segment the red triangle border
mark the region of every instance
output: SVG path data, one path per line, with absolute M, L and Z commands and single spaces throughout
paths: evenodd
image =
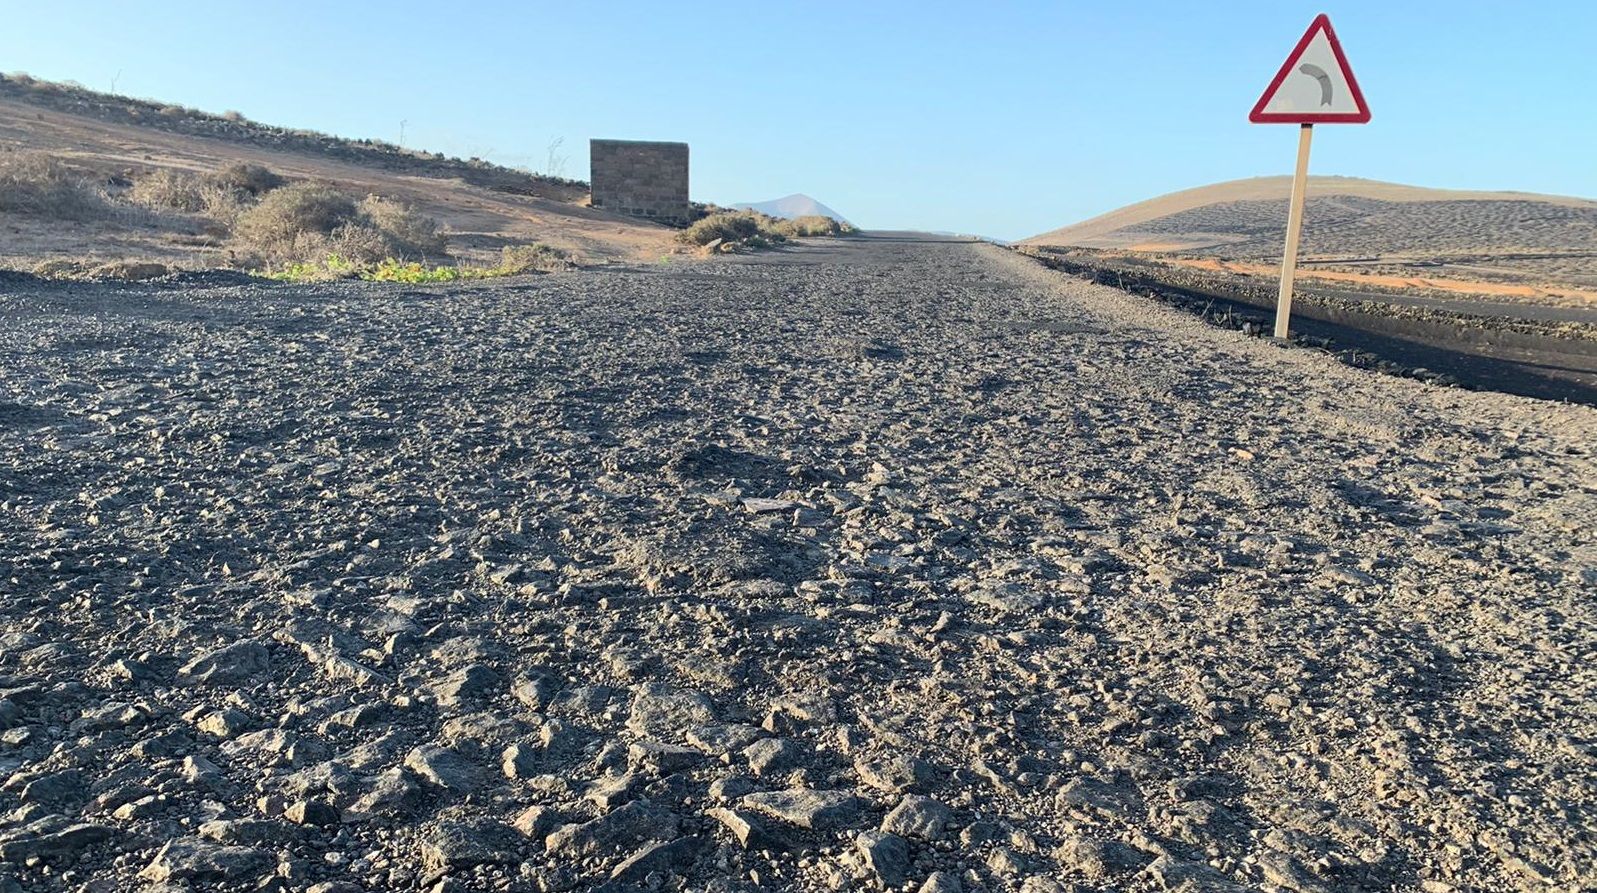
M 1371 113 L 1327 14 L 1321 13 L 1316 17 L 1263 93 L 1249 114 L 1249 121 L 1253 123 L 1294 123 L 1303 124 L 1326 123 L 1367 123 L 1371 118 Z M 1337 61 L 1347 82 L 1358 110 L 1353 112 L 1328 112 L 1268 113 L 1263 110 L 1270 99 L 1293 69 L 1295 64 L 1319 30 L 1324 31 Z

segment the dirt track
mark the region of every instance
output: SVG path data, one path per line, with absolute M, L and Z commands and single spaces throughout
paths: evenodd
M 1595 887 L 1597 590 L 1597 410 L 1371 375 L 1060 275 L 991 246 L 902 237 L 828 242 L 689 266 L 565 274 L 477 287 L 0 285 L 0 752 L 0 889 L 617 890 L 861 889 L 882 882 L 913 890 L 1575 890 Z

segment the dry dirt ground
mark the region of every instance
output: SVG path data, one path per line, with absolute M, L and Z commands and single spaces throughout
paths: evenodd
M 290 178 L 327 181 L 358 197 L 370 193 L 401 200 L 440 222 L 449 235 L 449 251 L 468 260 L 494 259 L 503 245 L 542 242 L 568 251 L 585 263 L 626 262 L 654 259 L 677 250 L 673 229 L 585 207 L 581 190 L 551 186 L 549 196 L 517 195 L 450 179 L 405 174 L 321 156 L 99 120 L 0 97 L 0 150 L 41 150 L 109 176 L 166 168 L 194 172 L 212 171 L 237 162 L 257 163 Z M 155 260 L 193 269 L 228 265 L 226 246 L 206 237 L 193 220 L 131 209 L 108 220 L 85 222 L 43 220 L 17 215 L 0 216 L 0 267 L 25 269 L 52 257 Z
M 16 278 L 0 293 L 0 890 L 488 890 L 1351 891 L 1578 891 L 1595 887 L 1597 413 L 1589 408 L 1447 389 L 1351 370 L 1320 354 L 1241 337 L 981 244 L 881 238 L 835 241 L 676 268 L 583 272 L 460 287 L 42 284 Z

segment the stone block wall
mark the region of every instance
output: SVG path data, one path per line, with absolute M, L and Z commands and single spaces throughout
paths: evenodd
M 689 148 L 686 143 L 592 139 L 590 143 L 591 202 L 594 207 L 677 225 L 686 225 L 690 219 L 689 184 Z

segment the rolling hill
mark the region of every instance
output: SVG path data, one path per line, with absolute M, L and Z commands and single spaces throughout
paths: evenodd
M 1597 286 L 1597 200 L 1527 193 L 1441 190 L 1346 177 L 1311 177 L 1306 208 L 1301 261 L 1318 268 L 1401 277 L 1419 272 L 1469 280 Z M 1290 177 L 1266 177 L 1226 182 L 1168 194 L 1024 240 L 1021 245 L 1094 249 L 1238 264 L 1279 263 L 1285 227 Z
M 1261 227 L 1278 231 L 1284 226 L 1286 205 L 1290 192 L 1290 176 L 1272 176 L 1230 181 L 1189 189 L 1132 204 L 1088 220 L 1028 238 L 1022 244 L 1071 246 L 1159 251 L 1184 251 L 1247 243 L 1259 236 Z M 1309 177 L 1309 209 L 1347 208 L 1403 216 L 1423 216 L 1437 205 L 1458 205 L 1457 211 L 1484 216 L 1496 211 L 1521 210 L 1541 224 L 1588 220 L 1597 214 L 1597 200 L 1527 193 L 1442 190 L 1347 177 Z M 1593 245 L 1592 239 L 1569 238 L 1570 247 Z M 1487 234 L 1469 232 L 1456 234 L 1472 240 Z M 1339 229 L 1347 214 L 1334 214 Z M 1403 241 L 1401 232 L 1391 232 L 1394 243 Z

